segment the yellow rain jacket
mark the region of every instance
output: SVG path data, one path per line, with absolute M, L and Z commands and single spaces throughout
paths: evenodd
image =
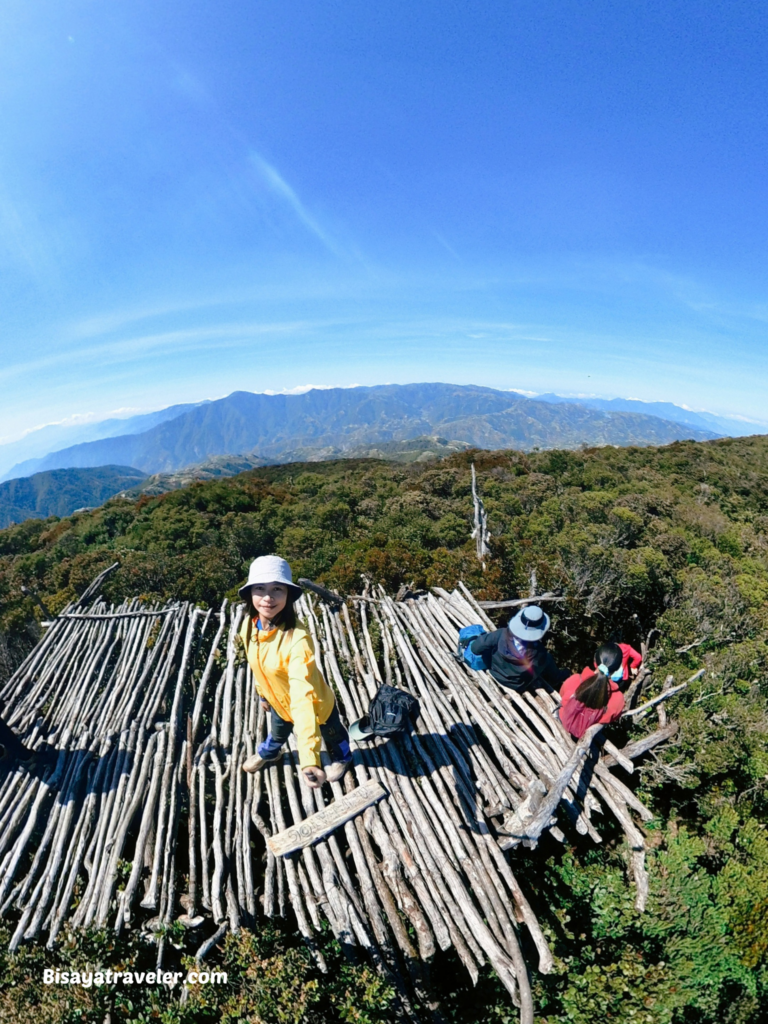
M 320 725 L 327 721 L 333 709 L 335 701 L 334 694 L 324 679 L 315 661 L 314 644 L 310 634 L 302 626 L 286 631 L 281 626 L 265 631 L 257 628 L 255 619 L 247 617 L 240 632 L 259 695 L 269 703 L 283 720 L 293 722 L 299 755 L 300 767 L 321 766 L 320 751 L 321 740 Z

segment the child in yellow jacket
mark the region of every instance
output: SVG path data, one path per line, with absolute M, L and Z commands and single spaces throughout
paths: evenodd
M 243 765 L 245 772 L 256 772 L 279 760 L 283 746 L 295 729 L 300 765 L 305 782 L 312 788 L 341 779 L 352 761 L 348 734 L 341 721 L 333 692 L 324 679 L 316 663 L 313 640 L 307 630 L 298 624 L 293 606 L 302 589 L 293 583 L 290 567 L 285 560 L 276 556 L 262 556 L 252 562 L 247 583 L 238 591 L 245 602 L 252 604 L 254 614 L 245 619 L 241 632 L 247 656 L 262 703 L 270 712 L 270 730 L 266 739 Z M 333 761 L 325 772 L 321 766 L 320 751 L 321 735 Z

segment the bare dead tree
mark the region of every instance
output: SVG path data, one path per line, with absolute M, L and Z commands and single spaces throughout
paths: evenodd
M 471 469 L 472 493 L 474 512 L 473 529 L 470 537 L 476 541 L 476 548 L 477 558 L 481 563 L 484 571 L 486 567 L 485 560 L 490 554 L 490 548 L 488 543 L 490 535 L 488 527 L 487 517 L 482 500 L 479 496 L 477 489 L 477 482 L 475 466 L 473 462 Z

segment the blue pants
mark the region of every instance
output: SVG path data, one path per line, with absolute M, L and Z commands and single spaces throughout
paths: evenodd
M 320 725 L 320 731 L 329 753 L 333 762 L 346 760 L 350 756 L 349 739 L 348 734 L 340 719 L 337 705 L 335 704 L 327 721 Z M 294 728 L 294 724 L 281 718 L 270 704 L 270 730 L 264 742 L 258 746 L 258 755 L 264 758 L 271 758 L 275 756 L 287 741 Z

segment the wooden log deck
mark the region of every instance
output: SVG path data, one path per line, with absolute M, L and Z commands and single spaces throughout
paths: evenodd
M 627 836 L 629 876 L 642 910 L 648 891 L 642 823 L 652 815 L 617 775 L 654 743 L 628 745 L 624 752 L 585 741 L 575 745 L 555 715 L 560 697 L 543 686 L 519 695 L 455 659 L 459 627 L 477 622 L 496 628 L 462 584 L 458 590 L 394 600 L 381 591 L 342 604 L 305 595 L 297 606 L 315 638 L 318 660 L 348 722 L 362 716 L 381 681 L 417 695 L 422 713 L 412 733 L 354 746 L 354 766 L 341 782 L 312 791 L 300 780 L 295 745 L 264 772 L 248 776 L 240 766 L 265 736 L 267 724 L 237 637 L 243 605 L 206 612 L 183 602 L 150 608 L 135 600 L 110 608 L 92 593 L 51 622 L 44 637 L 0 693 L 5 720 L 39 756 L 30 763 L 13 765 L 0 779 L 0 914 L 12 923 L 11 949 L 30 939 L 53 946 L 67 929 L 82 927 L 139 928 L 156 942 L 158 965 L 165 954 L 164 928 L 177 920 L 199 929 L 206 950 L 229 929 L 258 928 L 262 917 L 291 917 L 323 968 L 313 937 L 326 921 L 342 945 L 361 947 L 397 986 L 405 1016 L 415 1020 L 407 994 L 418 988 L 418 962 L 452 946 L 475 981 L 483 964 L 492 964 L 526 1022 L 534 1020 L 528 971 L 521 949 L 521 931 L 527 931 L 539 972 L 554 965 L 550 947 L 505 851 L 520 844 L 533 850 L 544 829 L 561 842 L 569 828 L 600 843 L 597 815 L 613 815 Z M 358 786 L 386 795 L 317 840 L 286 856 L 273 854 L 270 836 L 292 830 Z

